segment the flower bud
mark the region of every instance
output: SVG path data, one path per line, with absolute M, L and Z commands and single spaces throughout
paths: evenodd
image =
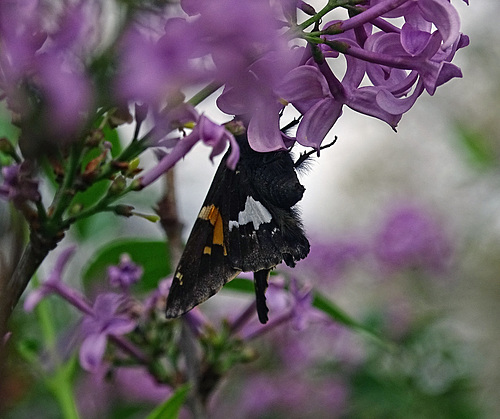
M 121 193 L 125 189 L 127 185 L 125 177 L 121 176 L 117 176 L 112 183 L 108 191 L 110 195 L 117 195 Z

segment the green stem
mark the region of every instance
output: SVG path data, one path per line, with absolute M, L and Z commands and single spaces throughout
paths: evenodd
M 79 416 L 73 391 L 72 380 L 72 374 L 74 370 L 75 359 L 74 357 L 64 362 L 59 357 L 56 346 L 57 338 L 57 334 L 52 320 L 53 316 L 50 309 L 50 305 L 47 300 L 43 300 L 36 306 L 36 311 L 44 344 L 50 354 L 54 357 L 56 368 L 52 376 L 48 377 L 46 381 L 47 386 L 54 396 L 58 403 L 62 411 L 62 417 L 66 419 L 79 419 Z
M 355 6 L 362 2 L 359 0 L 329 0 L 327 4 L 318 12 L 316 14 L 295 27 L 291 28 L 288 32 L 289 35 L 293 35 L 303 37 L 302 33 L 305 29 L 314 24 L 318 22 L 327 14 L 334 9 L 339 7 L 350 8 L 351 6 Z
M 77 221 L 82 219 L 87 218 L 100 212 L 115 212 L 115 206 L 110 205 L 131 191 L 135 191 L 135 184 L 133 181 L 129 186 L 119 193 L 111 194 L 107 194 L 103 197 L 93 206 L 83 210 L 77 214 L 63 221 L 61 224 L 64 228 L 68 228 L 72 224 Z
M 190 104 L 190 105 L 195 106 L 199 104 L 205 100 L 207 98 L 218 90 L 221 86 L 221 84 L 215 82 L 208 85 L 202 89 L 193 96 L 186 102 Z
M 71 370 L 73 369 L 74 359 L 76 358 L 71 358 L 66 364 L 60 365 L 54 375 L 47 380 L 48 386 L 54 396 L 57 400 L 62 411 L 62 417 L 66 419 L 79 419 L 80 417 L 78 412 L 71 381 Z
M 81 147 L 78 143 L 71 146 L 70 154 L 64 177 L 63 182 L 55 197 L 52 205 L 53 211 L 51 218 L 52 223 L 51 228 L 59 229 L 59 225 L 63 215 L 70 203 L 73 197 L 72 189 L 80 161 L 81 151 Z

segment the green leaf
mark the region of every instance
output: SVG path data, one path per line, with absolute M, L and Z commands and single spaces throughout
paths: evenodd
M 106 277 L 106 270 L 109 265 L 118 265 L 121 255 L 125 253 L 129 254 L 133 262 L 142 266 L 144 270 L 143 277 L 134 287 L 134 291 L 143 292 L 151 290 L 157 287 L 159 280 L 171 273 L 170 259 L 165 241 L 150 241 L 138 239 L 122 239 L 111 243 L 102 247 L 95 252 L 93 257 L 83 274 L 83 285 L 88 288 L 93 281 L 104 281 Z
M 475 164 L 483 168 L 490 168 L 496 165 L 496 157 L 494 149 L 490 139 L 484 133 L 463 125 L 459 125 L 457 129 L 458 138 L 465 151 L 466 151 L 470 160 Z
M 190 389 L 190 384 L 185 384 L 177 389 L 173 395 L 167 400 L 156 408 L 148 415 L 146 419 L 177 419 L 180 411 L 186 399 Z
M 77 205 L 84 209 L 88 208 L 96 204 L 106 193 L 109 187 L 109 180 L 102 180 L 95 183 L 83 192 L 78 192 L 72 202 L 71 206 Z M 91 217 L 87 217 L 77 221 L 74 225 L 81 239 L 85 239 L 92 235 L 93 227 L 97 213 Z
M 244 278 L 237 277 L 232 280 L 224 285 L 224 290 L 229 290 L 247 293 L 254 293 L 254 287 L 253 282 L 249 280 Z
M 111 142 L 112 145 L 111 152 L 112 157 L 115 158 L 122 152 L 122 147 L 118 132 L 116 128 L 112 129 L 106 124 L 103 128 L 103 133 L 107 141 Z

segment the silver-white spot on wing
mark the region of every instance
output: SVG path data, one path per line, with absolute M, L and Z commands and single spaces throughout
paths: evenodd
M 228 226 L 230 232 L 234 227 L 238 228 L 240 225 L 244 225 L 252 222 L 254 230 L 258 230 L 261 224 L 269 223 L 272 219 L 272 216 L 268 210 L 258 201 L 254 200 L 252 196 L 248 196 L 245 203 L 245 208 L 238 213 L 238 221 L 230 220 Z

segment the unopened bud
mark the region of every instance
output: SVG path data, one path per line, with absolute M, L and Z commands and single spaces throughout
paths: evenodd
M 127 184 L 125 177 L 121 176 L 117 176 L 112 183 L 109 189 L 109 194 L 112 195 L 117 195 L 121 193 L 126 188 Z
M 140 163 L 140 159 L 139 158 L 135 158 L 129 162 L 128 171 L 130 172 L 134 172 L 138 167 Z
M 15 157 L 16 155 L 15 149 L 13 145 L 7 138 L 3 137 L 1 138 L 0 139 L 0 152 L 10 156 Z
M 75 216 L 79 214 L 82 210 L 83 209 L 83 205 L 80 203 L 75 203 L 69 210 L 69 215 L 71 216 Z
M 140 217 L 154 223 L 158 222 L 160 219 L 160 217 L 158 215 L 154 214 L 147 214 L 135 212 L 131 213 L 136 216 Z
M 316 14 L 314 7 L 309 4 L 302 1 L 301 0 L 299 4 L 300 10 L 301 10 L 306 14 L 312 16 Z
M 232 120 L 224 125 L 227 130 L 235 136 L 243 135 L 246 131 L 246 129 L 242 121 L 238 120 Z
M 135 119 L 137 124 L 141 124 L 146 118 L 148 113 L 148 105 L 146 104 L 137 104 L 136 102 L 135 107 Z
M 135 214 L 133 212 L 134 208 L 134 207 L 129 205 L 121 204 L 114 206 L 114 212 L 118 215 L 128 217 L 129 217 Z

